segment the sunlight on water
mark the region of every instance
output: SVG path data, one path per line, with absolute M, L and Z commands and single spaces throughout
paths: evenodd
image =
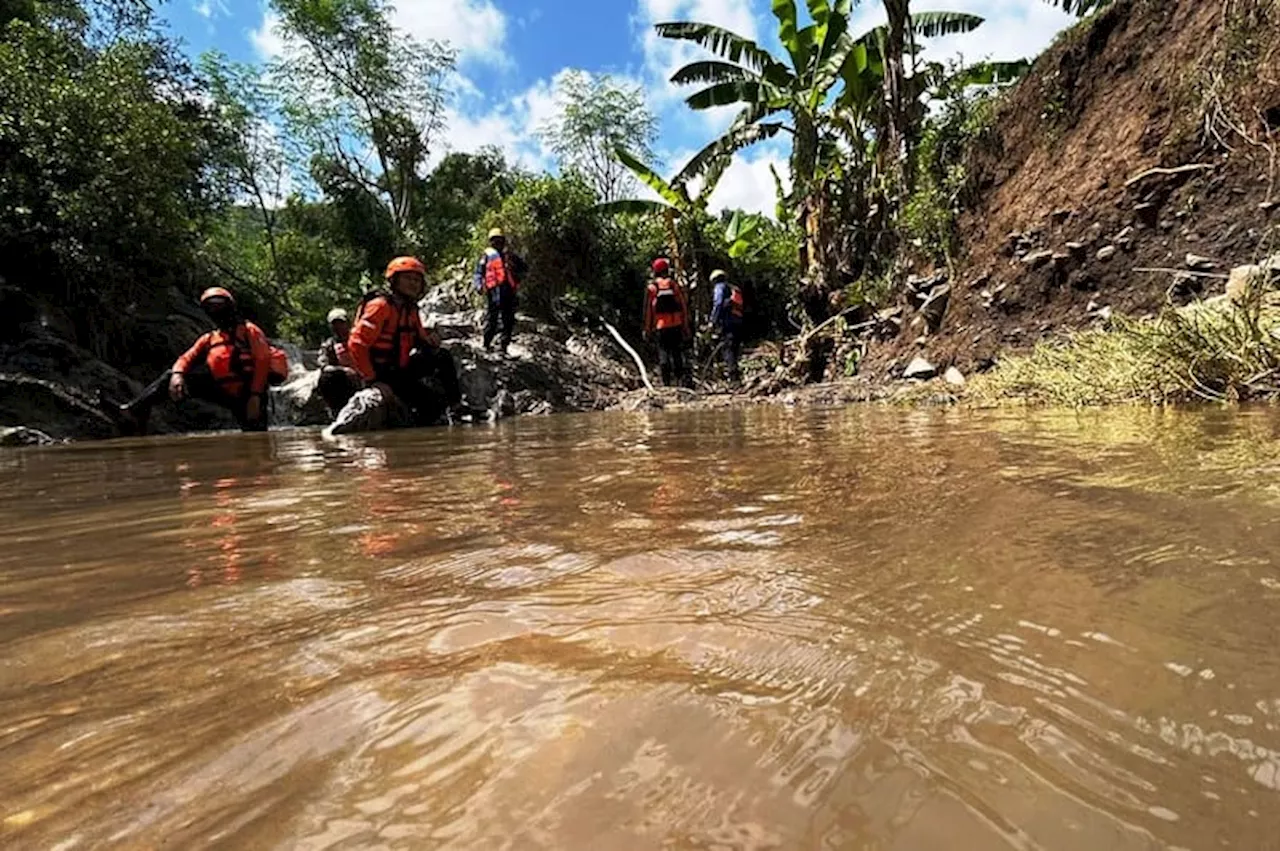
M 1277 417 L 1269 412 L 973 413 L 855 409 L 557 417 L 468 430 L 429 430 L 327 442 L 308 432 L 91 444 L 0 454 L 0 644 L 0 845 L 6 848 L 578 848 L 1103 849 L 1275 847 L 1280 808 L 1280 666 L 1274 649 L 1280 600 Z

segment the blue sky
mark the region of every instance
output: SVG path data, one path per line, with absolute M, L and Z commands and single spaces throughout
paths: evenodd
M 655 38 L 651 24 L 668 20 L 697 20 L 720 24 L 773 48 L 775 27 L 769 0 L 398 0 L 394 17 L 396 24 L 418 38 L 446 40 L 460 53 L 448 128 L 439 150 L 471 151 L 495 143 L 514 161 L 528 168 L 551 168 L 552 162 L 534 132 L 557 112 L 557 80 L 570 69 L 611 74 L 643 87 L 651 107 L 663 124 L 657 147 L 661 165 L 671 170 L 726 126 L 731 114 L 694 114 L 683 105 L 680 92 L 665 81 L 678 66 L 701 53 L 694 47 Z M 1072 19 L 1040 0 L 939 0 L 935 3 L 916 2 L 916 8 L 966 11 L 985 16 L 986 24 L 975 33 L 940 40 L 929 47 L 929 56 L 1010 59 L 1037 55 Z M 214 48 L 239 61 L 262 62 L 280 51 L 269 8 L 259 0 L 171 0 L 161 8 L 169 27 L 192 55 Z M 736 207 L 772 213 L 775 185 L 768 169 L 772 162 L 786 172 L 783 152 L 776 144 L 741 153 L 713 196 L 712 207 Z M 858 32 L 883 21 L 879 3 L 866 0 L 856 8 Z

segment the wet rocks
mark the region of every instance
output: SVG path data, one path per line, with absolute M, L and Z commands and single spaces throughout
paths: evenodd
M 57 442 L 53 437 L 41 431 L 21 426 L 15 427 L 0 427 L 0 447 L 16 447 L 42 445 L 50 445 Z

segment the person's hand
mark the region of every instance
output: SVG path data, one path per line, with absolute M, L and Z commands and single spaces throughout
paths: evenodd
M 250 396 L 246 404 L 245 414 L 248 421 L 255 422 L 259 420 L 262 412 L 262 397 L 258 393 Z
M 169 384 L 169 393 L 173 401 L 177 402 L 184 398 L 186 394 L 185 379 L 181 373 L 174 373 L 171 378 Z

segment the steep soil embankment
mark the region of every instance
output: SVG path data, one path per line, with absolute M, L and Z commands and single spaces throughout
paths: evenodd
M 921 323 L 873 350 L 864 372 L 874 379 L 899 378 L 907 360 L 921 353 L 941 370 L 952 363 L 966 372 L 988 368 L 1001 353 L 1023 349 L 1061 330 L 1085 327 L 1114 312 L 1142 316 L 1167 302 L 1220 293 L 1229 268 L 1272 253 L 1280 219 L 1275 182 L 1280 156 L 1280 1 L 1267 0 L 1122 0 L 1067 33 L 1037 61 L 1033 70 L 999 105 L 994 128 L 971 155 L 971 208 L 959 221 L 961 250 L 945 316 L 936 333 L 921 340 Z

